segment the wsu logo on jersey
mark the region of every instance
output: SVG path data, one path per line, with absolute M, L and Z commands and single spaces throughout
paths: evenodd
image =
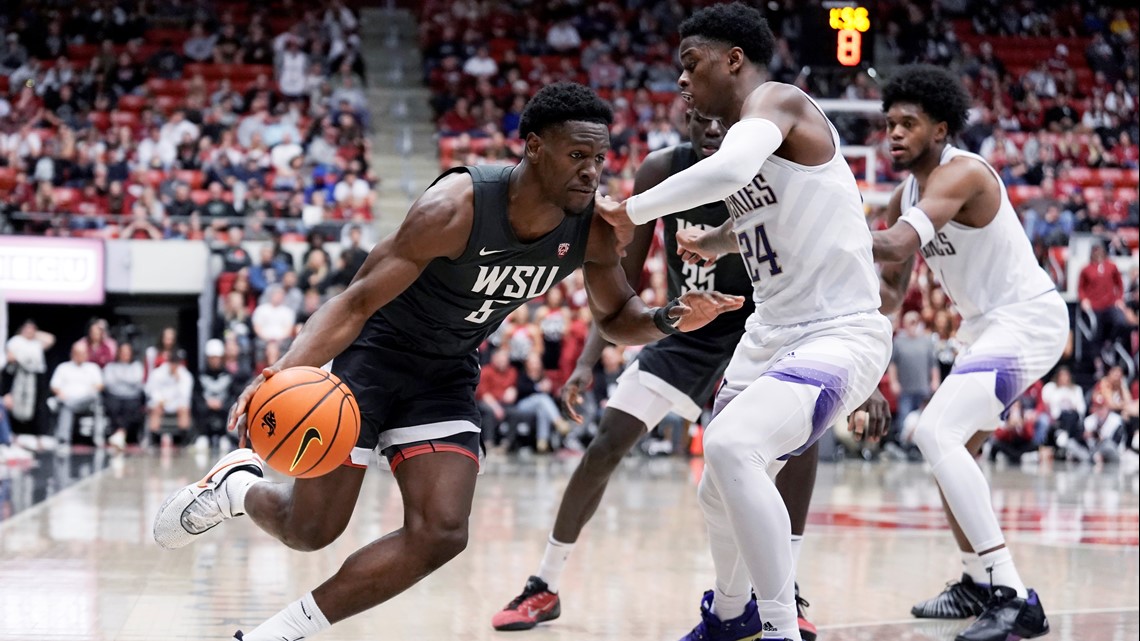
M 465 319 L 469 322 L 480 324 L 485 323 L 496 308 L 508 305 L 513 301 L 533 299 L 546 293 L 558 279 L 559 267 L 555 266 L 480 265 L 478 274 L 471 291 L 487 297 L 481 308 L 470 313 Z
M 734 220 L 742 217 L 751 212 L 766 206 L 776 205 L 778 201 L 772 188 L 765 180 L 762 173 L 758 173 L 752 182 L 725 200 L 726 205 Z
M 682 279 L 681 290 L 682 294 L 692 291 L 715 291 L 715 273 L 716 263 L 709 265 L 687 263 L 682 261 L 681 266 Z M 706 225 L 692 223 L 683 219 L 677 218 L 676 220 L 678 231 L 690 228 L 706 230 L 710 227 Z

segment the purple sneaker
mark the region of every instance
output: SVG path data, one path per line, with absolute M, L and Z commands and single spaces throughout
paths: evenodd
M 765 641 L 764 633 L 764 627 L 759 617 L 755 600 L 749 600 L 742 615 L 724 622 L 712 613 L 713 597 L 714 592 L 710 590 L 703 595 L 701 606 L 701 622 L 689 633 L 679 641 Z

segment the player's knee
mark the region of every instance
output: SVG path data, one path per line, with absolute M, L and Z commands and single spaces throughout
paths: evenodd
M 317 551 L 326 547 L 336 540 L 345 529 L 346 524 L 330 519 L 307 519 L 302 523 L 293 525 L 283 532 L 283 542 L 289 547 L 295 550 L 305 552 Z
M 756 463 L 766 464 L 766 460 L 761 451 L 760 444 L 747 434 L 740 434 L 738 430 L 727 429 L 723 424 L 720 429 L 710 429 L 705 431 L 703 446 L 706 464 L 715 468 L 723 469 L 727 466 L 732 466 L 744 464 L 749 461 Z
M 587 465 L 593 469 L 611 471 L 616 468 L 624 457 L 636 443 L 640 435 L 645 430 L 638 424 L 631 428 L 630 426 L 604 422 L 600 428 L 598 436 L 590 443 L 583 458 L 582 465 Z
M 698 501 L 702 509 L 705 514 L 716 513 L 722 509 L 722 503 L 717 493 L 712 479 L 706 474 L 702 476 L 701 480 L 698 487 Z
M 438 515 L 424 519 L 414 526 L 409 524 L 408 531 L 409 538 L 417 545 L 426 568 L 430 571 L 441 567 L 464 551 L 468 543 L 468 515 L 451 514 L 453 515 Z
M 960 447 L 964 444 L 952 434 L 938 417 L 929 412 L 925 412 L 921 416 L 915 429 L 913 438 L 916 445 L 922 453 L 925 459 L 932 465 L 937 465 L 942 459 L 947 451 L 953 447 Z

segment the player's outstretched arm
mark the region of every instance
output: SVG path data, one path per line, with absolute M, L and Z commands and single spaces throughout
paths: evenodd
M 613 246 L 613 230 L 603 219 L 595 218 L 583 271 L 589 301 L 594 320 L 602 336 L 617 344 L 642 344 L 658 340 L 668 334 L 693 330 L 703 326 L 721 313 L 740 308 L 744 301 L 744 297 L 727 295 L 716 292 L 690 292 L 661 308 L 648 308 L 636 294 L 626 279 Z
M 457 174 L 447 177 L 429 189 L 414 203 L 405 220 L 397 231 L 376 245 L 349 286 L 318 309 L 284 355 L 252 381 L 241 394 L 231 410 L 228 428 L 239 430 L 239 438 L 244 438 L 244 417 L 247 405 L 254 392 L 266 378 L 285 368 L 304 365 L 320 367 L 347 348 L 359 334 L 369 317 L 411 285 L 431 260 L 444 256 L 456 258 L 464 251 L 471 230 L 473 183 L 467 174 Z
M 686 263 L 694 264 L 703 261 L 707 264 L 713 263 L 725 254 L 734 253 L 739 253 L 739 248 L 733 228 L 732 220 L 728 219 L 717 228 L 705 231 L 694 228 L 678 230 L 676 237 L 678 247 L 677 252 Z
M 756 89 L 745 103 L 742 119 L 729 128 L 717 153 L 689 168 L 670 177 L 654 188 L 620 203 L 610 201 L 599 204 L 597 211 L 612 224 L 623 225 L 627 220 L 640 225 L 669 214 L 725 199 L 752 182 L 769 156 L 776 152 L 792 129 L 806 100 L 800 92 L 789 86 L 773 83 Z
M 928 178 L 923 196 L 915 206 L 902 213 L 897 222 L 889 229 L 873 233 L 873 253 L 876 262 L 887 263 L 901 262 L 913 257 L 918 250 L 934 239 L 937 231 L 954 219 L 966 204 L 983 190 L 987 180 L 994 180 L 982 163 L 955 160 L 935 169 Z

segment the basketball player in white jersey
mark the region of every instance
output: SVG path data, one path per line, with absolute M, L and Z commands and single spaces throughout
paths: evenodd
M 719 152 L 620 204 L 606 199 L 596 209 L 613 223 L 627 227 L 717 200 L 725 200 L 731 217 L 726 224 L 710 232 L 691 229 L 678 233 L 679 251 L 688 259 L 713 260 L 738 251 L 754 286 L 755 311 L 730 362 L 704 442 L 706 468 L 698 493 L 708 528 L 716 576 L 715 588 L 702 598 L 701 621 L 683 641 L 800 640 L 794 598 L 794 577 L 788 513 L 772 480 L 786 458 L 808 448 L 838 416 L 852 412 L 873 393 L 887 366 L 891 348 L 891 325 L 880 313 L 879 280 L 872 260 L 871 241 L 855 179 L 840 152 L 838 134 L 817 105 L 798 88 L 767 79 L 775 38 L 758 10 L 736 3 L 710 6 L 695 13 L 681 25 L 681 91 L 697 114 L 719 120 L 728 128 Z
M 901 68 L 882 91 L 892 163 L 911 172 L 892 197 L 889 209 L 895 221 L 891 228 L 873 235 L 876 261 L 904 264 L 920 252 L 963 319 L 957 338 L 968 345 L 921 415 L 914 438 L 932 469 L 952 517 L 969 542 L 964 548 L 965 576 L 941 595 L 914 607 L 915 616 L 949 618 L 979 614 L 978 619 L 957 637 L 957 641 L 1004 641 L 1008 638 L 1032 638 L 1047 634 L 1049 626 L 1036 592 L 1026 588 L 1015 567 L 991 505 L 989 487 L 966 444 L 995 429 L 1009 404 L 1057 363 L 1067 341 L 1069 324 L 1066 306 L 1048 275 L 1040 268 L 999 176 L 980 156 L 957 149 L 951 141 L 964 124 L 971 100 L 955 76 L 945 69 L 920 65 Z

